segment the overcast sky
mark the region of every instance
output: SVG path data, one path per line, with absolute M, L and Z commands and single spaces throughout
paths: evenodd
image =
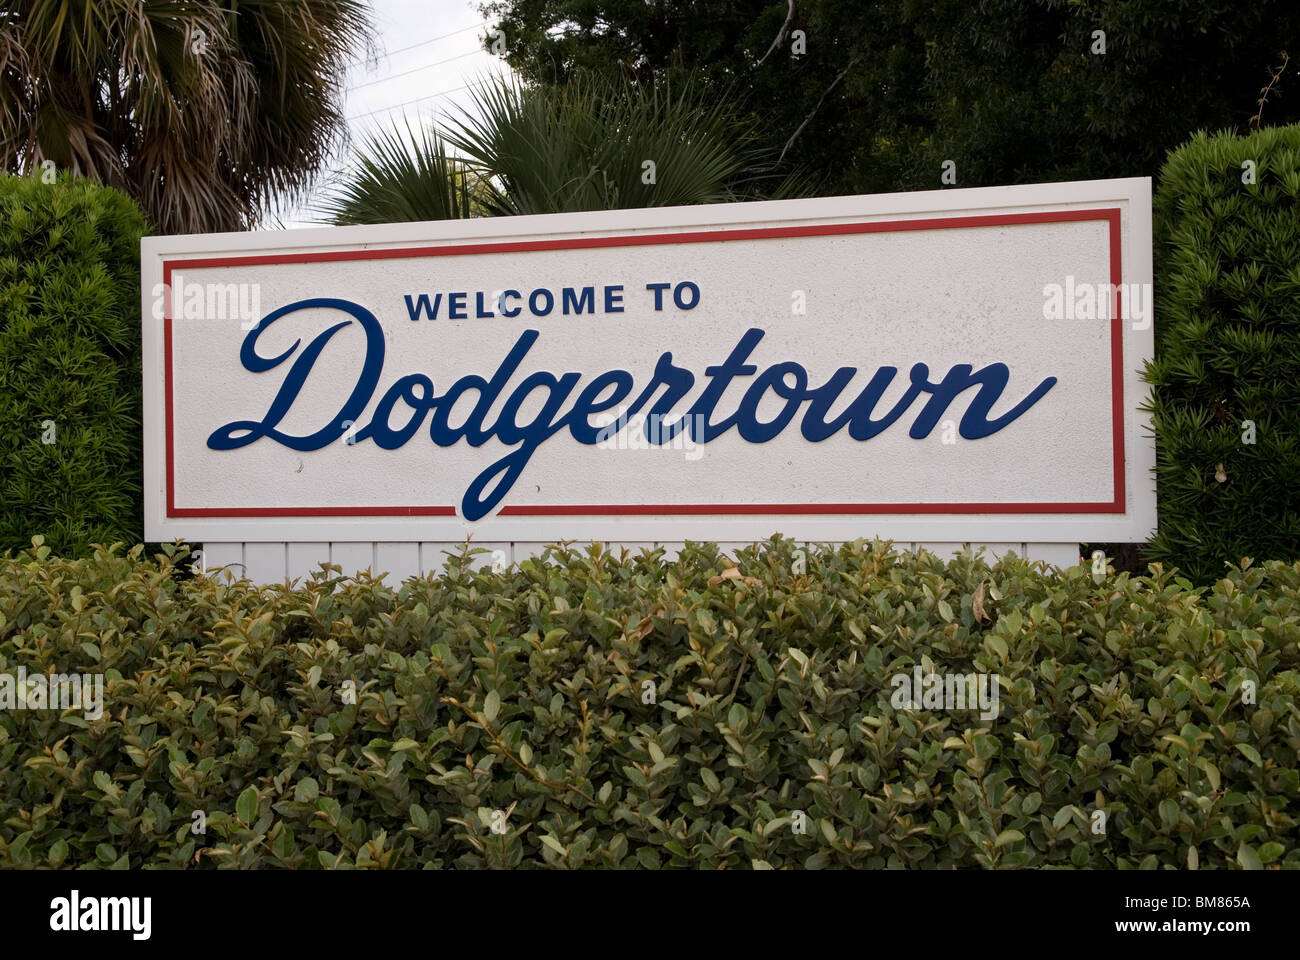
M 362 142 L 368 132 L 402 120 L 404 116 L 429 120 L 471 104 L 466 86 L 478 78 L 507 69 L 499 59 L 483 49 L 482 40 L 489 25 L 471 0 L 370 0 L 375 13 L 378 48 L 375 60 L 355 64 L 345 81 L 344 111 L 354 145 Z M 284 216 L 285 227 L 317 225 L 320 221 L 308 203 Z M 329 177 L 322 176 L 313 197 L 322 193 Z M 334 169 L 347 162 L 346 155 L 333 164 Z

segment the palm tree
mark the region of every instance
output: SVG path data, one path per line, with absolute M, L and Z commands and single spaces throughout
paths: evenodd
M 694 85 L 640 87 L 590 74 L 581 74 L 561 85 L 525 87 L 506 77 L 491 77 L 472 88 L 473 106 L 439 134 L 379 134 L 362 146 L 357 165 L 337 178 L 336 193 L 321 209 L 334 223 L 375 223 L 485 215 L 512 215 L 721 202 L 804 195 L 814 188 L 795 172 L 780 173 L 775 150 L 761 140 L 755 122 L 737 115 L 727 98 L 704 99 Z M 475 195 L 472 203 L 453 198 L 467 189 Z
M 57 167 L 121 189 L 137 201 L 158 230 L 170 233 L 244 229 L 259 222 L 276 203 L 302 194 L 340 142 L 346 128 L 339 108 L 341 76 L 357 49 L 367 50 L 374 42 L 369 9 L 363 0 L 90 0 L 12 0 L 0 6 L 0 170 L 28 174 L 50 160 Z
M 381 131 L 368 137 L 359 148 L 356 167 L 340 180 L 336 193 L 319 204 L 320 211 L 333 223 L 341 225 L 455 219 L 483 213 L 475 191 L 482 193 L 482 183 L 469 169 L 452 158 L 437 135 L 425 127 L 415 131 L 408 122 L 404 130 Z

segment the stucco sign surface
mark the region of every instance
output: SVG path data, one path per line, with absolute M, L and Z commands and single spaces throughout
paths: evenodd
M 238 541 L 357 540 L 744 539 L 779 533 L 821 541 L 876 535 L 903 539 L 1096 541 L 1144 539 L 1154 527 L 1153 443 L 1138 405 L 1147 393 L 1138 373 L 1152 351 L 1150 182 L 1137 179 L 761 203 L 258 233 L 149 238 L 142 241 L 147 538 Z

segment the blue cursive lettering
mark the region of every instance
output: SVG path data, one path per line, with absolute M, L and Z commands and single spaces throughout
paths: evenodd
M 446 448 L 464 440 L 476 448 L 494 438 L 513 449 L 479 473 L 465 492 L 459 512 L 468 521 L 480 520 L 499 505 L 541 445 L 565 428 L 577 443 L 595 445 L 645 409 L 651 443 L 665 443 L 684 430 L 698 443 L 710 442 L 733 428 L 749 443 L 765 443 L 779 436 L 803 410 L 799 430 L 806 440 L 819 443 L 844 429 L 858 442 L 873 438 L 897 421 L 923 393 L 928 396 L 908 431 L 911 438 L 925 439 L 961 394 L 976 389 L 959 422 L 959 434 L 970 441 L 988 437 L 1022 416 L 1056 384 L 1057 377 L 1047 377 L 1007 412 L 990 420 L 989 415 L 1010 381 L 1008 365 L 995 362 L 976 370 L 969 364 L 954 365 L 935 383 L 925 363 L 912 365 L 904 394 L 883 417 L 873 418 L 876 407 L 899 371 L 895 367 L 881 366 L 843 412 L 828 424 L 827 413 L 857 374 L 857 367 L 841 367 L 823 384 L 810 387 L 807 369 L 792 360 L 774 363 L 761 371 L 747 360 L 765 333 L 750 327 L 721 364 L 705 367 L 706 384 L 686 414 L 670 425 L 663 419 L 693 391 L 696 375 L 674 364 L 671 350 L 657 357 L 652 377 L 612 427 L 593 427 L 590 417 L 624 402 L 636 390 L 633 374 L 619 368 L 600 373 L 578 391 L 582 373 L 529 372 L 510 393 L 493 425 L 484 421 L 540 335 L 537 330 L 525 329 L 489 380 L 476 374 L 463 375 L 439 395 L 431 378 L 417 372 L 398 378 L 377 402 L 370 422 L 354 431 L 350 442 L 373 441 L 380 449 L 398 449 L 414 437 L 428 417 L 429 441 Z M 317 450 L 337 441 L 369 406 L 381 375 L 385 352 L 384 332 L 374 314 L 355 303 L 341 299 L 315 298 L 288 304 L 267 315 L 242 341 L 240 363 L 253 374 L 271 371 L 296 355 L 262 420 L 237 420 L 217 428 L 206 443 L 213 450 L 235 450 L 265 437 L 297 451 Z M 334 335 L 355 321 L 360 324 L 367 344 L 361 373 L 349 397 L 320 429 L 306 436 L 289 435 L 277 428 L 298 397 L 319 356 Z M 350 317 L 327 327 L 304 347 L 300 339 L 278 356 L 266 358 L 257 352 L 258 337 L 280 318 L 297 311 L 316 308 L 340 311 Z M 728 387 L 743 379 L 743 393 L 730 415 L 713 419 Z M 576 295 L 566 293 L 562 309 L 583 312 L 594 302 L 594 289 L 588 286 Z M 406 303 L 412 318 L 437 316 L 438 296 L 431 302 L 423 295 Z M 518 423 L 519 411 L 534 393 L 544 392 L 541 408 L 528 423 Z M 759 418 L 758 407 L 769 394 L 784 402 L 777 414 L 767 421 Z M 467 394 L 478 398 L 459 426 L 452 426 L 453 409 Z M 531 292 L 529 309 L 542 316 L 556 305 L 548 292 L 544 301 Z M 448 294 L 449 317 L 466 309 L 463 293 Z M 506 317 L 505 298 L 521 299 L 519 292 L 507 289 L 498 305 Z M 484 303 L 476 296 L 476 312 L 483 313 Z

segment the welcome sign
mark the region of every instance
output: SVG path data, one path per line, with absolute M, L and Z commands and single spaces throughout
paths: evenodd
M 668 539 L 746 539 L 781 534 L 818 541 L 870 536 L 956 541 L 1116 541 L 1145 539 L 1154 527 L 1154 444 L 1139 404 L 1147 395 L 1138 373 L 1152 352 L 1150 181 L 1130 180 L 311 230 L 150 238 L 142 240 L 147 538 L 237 541 Z

